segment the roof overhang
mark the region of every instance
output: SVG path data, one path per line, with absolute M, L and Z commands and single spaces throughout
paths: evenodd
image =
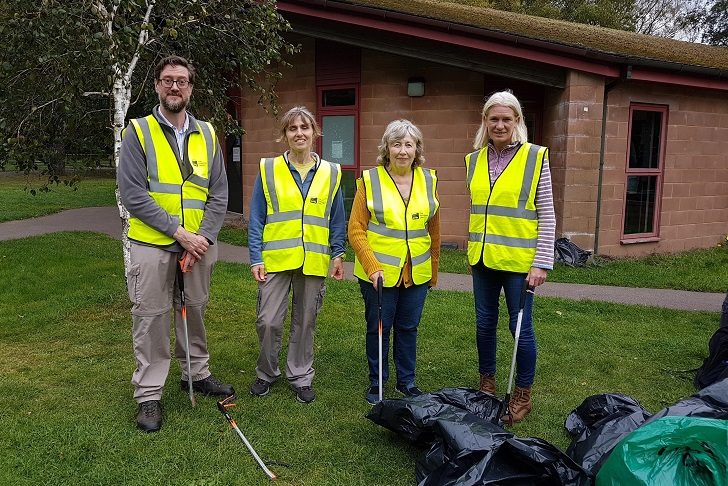
M 625 79 L 624 72 L 631 72 L 630 79 L 693 87 L 728 90 L 728 79 L 716 70 L 618 55 L 531 38 L 520 35 L 459 24 L 394 11 L 327 0 L 278 0 L 277 8 L 291 24 L 294 32 L 304 35 L 464 68 L 478 72 L 491 73 L 553 87 L 564 87 L 566 70 L 576 70 L 615 79 Z

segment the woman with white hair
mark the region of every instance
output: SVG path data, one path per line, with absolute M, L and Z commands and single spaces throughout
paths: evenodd
M 388 354 L 390 329 L 394 328 L 393 349 L 397 381 L 395 389 L 406 396 L 416 396 L 422 393 L 415 383 L 415 372 L 417 331 L 428 288 L 436 285 L 440 243 L 439 201 L 437 195 L 437 176 L 435 170 L 424 168 L 422 132 L 408 120 L 395 120 L 387 126 L 379 146 L 378 166 L 363 172 L 358 180 L 348 228 L 348 237 L 356 255 L 354 273 L 358 278 L 365 305 L 366 335 L 366 351 L 369 368 L 369 386 L 365 398 L 371 405 L 378 401 L 380 379 L 383 386 L 388 380 Z M 382 277 L 382 322 L 383 326 L 382 377 L 379 376 L 378 337 L 378 280 Z
M 490 95 L 483 108 L 481 125 L 474 140 L 474 152 L 466 155 L 467 184 L 471 198 L 468 249 L 468 258 L 472 271 L 476 318 L 476 339 L 479 359 L 480 391 L 496 394 L 496 333 L 501 288 L 504 293 L 509 315 L 510 332 L 515 335 L 520 297 L 526 281 L 529 287 L 537 287 L 545 282 L 548 270 L 553 268 L 555 217 L 547 148 L 528 143 L 526 126 L 519 101 L 509 90 Z M 510 419 L 514 422 L 522 420 L 532 409 L 531 388 L 534 381 L 537 350 L 532 318 L 533 294 L 527 292 L 518 341 L 516 387 L 508 406 Z

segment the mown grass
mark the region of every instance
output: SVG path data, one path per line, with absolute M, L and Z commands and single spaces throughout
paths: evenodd
M 215 407 L 215 400 L 198 396 L 198 407 L 191 408 L 185 393 L 179 390 L 180 367 L 173 363 L 163 399 L 166 423 L 158 434 L 144 434 L 136 430 L 130 377 L 135 365 L 131 349 L 129 305 L 125 291 L 120 244 L 104 236 L 87 233 L 64 233 L 0 243 L 0 260 L 5 278 L 0 280 L 0 428 L 0 484 L 135 484 L 260 485 L 269 483 Z M 316 387 L 319 398 L 311 405 L 299 405 L 283 380 L 275 384 L 269 397 L 251 397 L 246 390 L 253 378 L 258 346 L 255 330 L 256 286 L 245 266 L 220 262 L 214 273 L 207 325 L 213 373 L 238 388 L 238 406 L 232 412 L 242 430 L 264 458 L 289 465 L 270 464 L 284 485 L 397 485 L 414 483 L 414 465 L 421 451 L 363 418 L 369 407 L 362 398 L 367 384 L 362 301 L 355 283 L 330 281 L 316 334 Z M 707 352 L 707 341 L 719 322 L 717 313 L 700 313 L 540 298 L 535 309 L 539 355 L 532 416 L 512 430 L 520 436 L 539 436 L 564 449 L 569 444 L 562 421 L 587 395 L 617 391 L 634 396 L 653 412 L 692 393 L 691 375 L 679 371 L 697 367 Z M 428 297 L 418 340 L 418 384 L 426 390 L 477 384 L 472 295 L 434 290 Z M 504 390 L 512 342 L 503 317 L 499 339 L 499 390 Z M 390 384 L 385 395 L 396 396 Z
M 708 249 L 695 250 L 677 254 L 651 255 L 647 257 L 609 260 L 599 258 L 585 267 L 575 268 L 559 264 L 549 273 L 548 280 L 554 282 L 645 288 L 653 288 L 722 293 L 728 291 L 728 243 Z M 462 250 L 442 249 L 439 266 L 439 272 L 464 274 L 469 273 L 466 253 Z M 219 239 L 228 243 L 243 246 L 247 245 L 247 230 L 238 228 L 223 228 Z M 354 261 L 354 251 L 347 246 L 347 261 Z
M 48 177 L 35 175 L 26 176 L 14 175 L 1 175 L 0 180 L 0 222 L 43 216 L 67 209 L 115 205 L 115 181 L 114 177 L 104 178 L 97 177 L 89 178 L 83 178 L 71 184 L 65 184 L 62 179 L 57 183 L 48 183 Z M 47 191 L 41 188 L 47 187 Z

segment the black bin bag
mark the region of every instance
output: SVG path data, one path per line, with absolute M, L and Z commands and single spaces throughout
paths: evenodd
M 721 427 L 728 423 L 728 379 L 724 379 L 687 398 L 667 407 L 652 415 L 642 408 L 636 400 L 625 395 L 613 394 L 596 395 L 589 397 L 567 417 L 565 425 L 573 439 L 566 453 L 593 477 L 600 477 L 602 468 L 611 460 L 611 454 L 618 450 L 624 456 L 621 460 L 623 468 L 636 469 L 636 461 L 626 457 L 639 449 L 635 445 L 627 449 L 616 449 L 631 440 L 637 443 L 645 443 L 642 430 L 649 425 L 649 431 L 660 430 L 650 425 L 664 418 L 701 418 L 715 420 L 719 430 L 709 434 L 713 441 L 712 445 L 707 442 L 702 446 L 698 443 L 690 443 L 696 435 L 693 431 L 700 430 L 706 431 L 705 424 L 697 426 L 688 421 L 677 421 L 663 423 L 663 435 L 671 435 L 670 451 L 683 450 L 686 463 L 697 464 L 690 468 L 675 469 L 672 483 L 650 482 L 657 477 L 654 473 L 646 476 L 643 471 L 634 474 L 643 476 L 644 482 L 628 482 L 622 484 L 697 484 L 714 484 L 700 482 L 702 464 L 712 464 L 720 477 L 720 467 L 726 467 L 724 455 L 711 453 L 717 448 L 728 451 L 728 432 L 721 436 Z M 696 474 L 694 483 L 680 481 L 691 474 Z M 717 457 L 716 461 L 699 459 L 712 455 Z M 680 427 L 689 427 L 693 430 L 684 434 Z M 621 484 L 616 480 L 610 479 L 606 484 Z M 689 441 L 682 445 L 678 444 L 681 439 Z M 674 457 L 680 456 L 678 452 L 673 452 Z M 659 447 L 654 453 L 660 455 Z M 696 450 L 695 458 L 690 454 Z M 604 472 L 603 481 L 608 477 Z M 665 476 L 659 476 L 661 482 Z
M 652 416 L 636 400 L 628 396 L 620 394 L 600 394 L 588 397 L 574 410 L 567 417 L 565 424 L 567 430 L 572 437 L 572 441 L 566 452 L 573 459 L 584 469 L 594 476 L 612 449 L 626 436 L 646 422 Z
M 372 421 L 401 435 L 410 441 L 430 447 L 416 465 L 416 476 L 419 486 L 514 484 L 543 485 L 588 485 L 590 481 L 588 474 L 564 453 L 554 446 L 539 438 L 518 438 L 497 424 L 498 414 L 501 403 L 498 398 L 472 389 L 460 388 L 452 388 L 398 400 L 385 400 L 375 405 L 367 416 Z

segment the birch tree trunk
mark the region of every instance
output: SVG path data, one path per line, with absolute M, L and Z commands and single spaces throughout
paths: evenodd
M 122 135 L 126 120 L 126 116 L 131 102 L 131 79 L 141 53 L 142 48 L 149 42 L 149 31 L 143 27 L 140 31 L 132 58 L 126 63 L 119 57 L 113 29 L 113 21 L 119 7 L 119 0 L 114 0 L 109 11 L 100 0 L 96 4 L 96 12 L 102 17 L 106 28 L 105 33 L 109 39 L 113 77 L 112 98 L 112 125 L 114 140 L 113 150 L 114 158 L 114 165 L 118 171 L 119 164 Z M 125 275 L 127 275 L 130 264 L 130 243 L 128 237 L 129 220 L 130 214 L 122 203 L 117 183 L 115 193 L 121 224 L 121 236 Z M 147 25 L 155 4 L 155 0 L 147 0 L 145 14 L 141 25 Z

